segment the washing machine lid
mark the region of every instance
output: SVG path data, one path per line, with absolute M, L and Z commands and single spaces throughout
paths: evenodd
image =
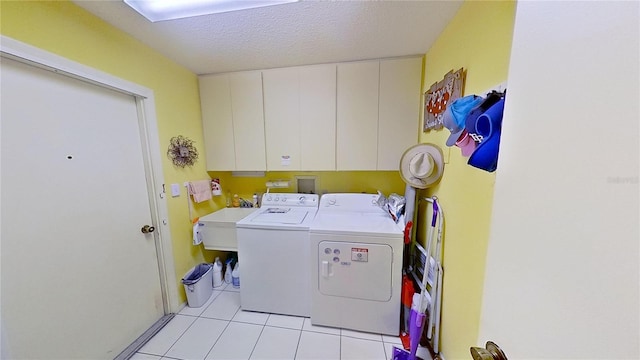
M 295 229 L 308 230 L 315 216 L 317 210 L 313 208 L 279 207 L 266 207 L 258 210 L 240 221 L 236 225 L 237 228 L 259 228 L 282 229 Z
M 325 212 L 319 211 L 310 227 L 310 233 L 327 234 L 335 234 L 358 235 L 374 237 L 403 238 L 403 229 L 400 224 L 395 223 L 390 216 L 382 211 L 378 213 L 358 212 Z

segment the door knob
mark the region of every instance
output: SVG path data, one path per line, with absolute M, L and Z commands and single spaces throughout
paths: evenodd
M 156 229 L 152 226 L 146 225 L 141 228 L 141 232 L 145 234 L 150 233 L 151 233 Z
M 475 347 L 471 347 L 470 350 L 472 356 L 474 360 L 508 360 L 505 354 L 499 346 L 492 341 L 488 341 L 485 346 L 485 348 Z

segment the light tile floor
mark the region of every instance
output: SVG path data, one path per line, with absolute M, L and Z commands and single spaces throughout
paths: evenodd
M 398 337 L 311 325 L 309 318 L 245 311 L 240 309 L 239 290 L 225 284 L 214 290 L 209 300 L 200 308 L 184 308 L 159 332 L 130 359 L 138 360 L 183 359 L 187 360 L 222 359 L 226 360 L 237 359 L 264 359 L 283 360 L 287 359 L 346 360 L 392 360 L 392 346 L 402 347 Z

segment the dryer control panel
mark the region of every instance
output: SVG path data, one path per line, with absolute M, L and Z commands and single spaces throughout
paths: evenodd
M 320 200 L 320 209 L 337 210 L 357 211 L 372 212 L 380 212 L 380 207 L 378 204 L 379 194 L 342 193 L 331 193 L 327 194 L 324 194 Z

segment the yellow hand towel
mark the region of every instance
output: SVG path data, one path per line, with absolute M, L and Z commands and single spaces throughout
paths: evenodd
M 189 182 L 189 192 L 193 197 L 194 201 L 198 203 L 212 199 L 212 193 L 211 184 L 210 180 L 200 180 L 198 181 Z

